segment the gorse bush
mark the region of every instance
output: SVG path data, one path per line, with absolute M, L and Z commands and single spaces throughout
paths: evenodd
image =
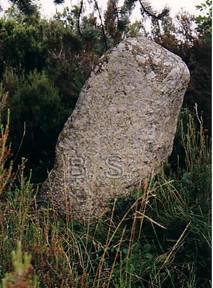
M 22 250 L 32 255 L 31 263 L 38 278 L 41 287 L 111 287 L 132 287 L 176 287 L 205 288 L 211 286 L 210 255 L 211 244 L 210 229 L 210 188 L 211 184 L 210 167 L 210 148 L 206 140 L 201 121 L 198 128 L 195 124 L 195 119 L 184 111 L 184 123 L 186 123 L 184 130 L 180 120 L 180 130 L 182 145 L 185 152 L 185 168 L 180 167 L 172 173 L 163 172 L 152 179 L 127 199 L 118 199 L 111 203 L 111 212 L 96 222 L 79 223 L 66 216 L 60 216 L 50 205 L 38 208 L 36 200 L 37 190 L 24 175 L 24 163 L 19 169 L 15 187 L 11 187 L 4 192 L 4 196 L 0 204 L 1 215 L 0 220 L 0 277 L 5 279 L 5 274 L 12 271 L 10 254 L 18 240 L 22 242 Z
M 28 158 L 29 167 L 33 169 L 33 180 L 38 182 L 44 180 L 47 174 L 47 170 L 52 167 L 54 156 L 54 148 L 59 133 L 68 117 L 71 113 L 74 107 L 81 89 L 90 72 L 93 65 L 97 58 L 96 54 L 89 49 L 85 51 L 85 47 L 72 26 L 65 26 L 61 20 L 54 20 L 48 21 L 40 19 L 33 19 L 28 23 L 27 18 L 21 15 L 0 20 L 1 41 L 0 39 L 1 53 L 0 60 L 1 66 L 0 77 L 4 90 L 8 95 L 8 105 L 12 112 L 11 125 L 11 137 L 12 147 L 16 160 L 20 161 L 21 157 Z
M 1 77 L 2 77 L 7 67 L 13 67 L 17 73 L 28 72 L 38 68 L 39 72 L 44 67 L 47 55 L 47 47 L 42 39 L 42 27 L 35 23 L 28 24 L 24 20 L 22 16 L 20 19 L 10 19 L 6 20 L 3 18 L 0 19 L 1 42 L 1 52 L 0 61 L 1 65 L 0 72 Z
M 18 151 L 20 145 L 20 149 L 19 153 L 27 158 L 31 158 L 30 168 L 34 168 L 35 172 L 38 175 L 44 173 L 47 167 L 52 165 L 51 160 L 54 158 L 49 156 L 53 153 L 56 139 L 59 132 L 62 129 L 65 119 L 69 116 L 60 98 L 58 90 L 48 78 L 44 72 L 40 73 L 35 71 L 26 76 L 20 77 L 15 84 L 14 92 L 11 96 L 9 93 L 8 103 L 11 110 L 11 139 L 14 144 L 13 149 L 14 151 Z M 40 172 L 36 171 L 36 167 L 40 167 Z

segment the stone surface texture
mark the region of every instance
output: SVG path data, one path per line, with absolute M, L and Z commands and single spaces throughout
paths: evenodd
M 184 62 L 180 58 L 149 39 L 141 36 L 136 38 L 127 38 L 116 47 L 108 52 L 100 59 L 100 63 L 94 70 L 82 90 L 74 111 L 67 121 L 59 137 L 56 149 L 56 156 L 55 165 L 43 187 L 44 191 L 52 201 L 54 205 L 63 211 L 70 213 L 77 219 L 88 219 L 92 217 L 99 217 L 106 211 L 109 200 L 113 199 L 118 196 L 126 196 L 144 180 L 157 173 L 171 153 L 179 114 L 183 99 L 190 77 L 188 69 Z

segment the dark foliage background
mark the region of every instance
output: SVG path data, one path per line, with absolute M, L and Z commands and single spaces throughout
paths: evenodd
M 0 20 L 0 81 L 4 89 L 8 94 L 8 105 L 11 110 L 11 139 L 15 163 L 19 163 L 21 157 L 27 157 L 29 168 L 33 168 L 33 180 L 39 182 L 44 180 L 47 174 L 47 170 L 52 168 L 54 157 L 54 149 L 57 138 L 67 118 L 74 108 L 82 87 L 99 58 L 106 50 L 120 42 L 124 37 L 136 35 L 140 30 L 145 30 L 144 19 L 148 17 L 152 24 L 151 31 L 144 31 L 147 35 L 168 49 L 182 57 L 191 71 L 191 81 L 183 103 L 195 114 L 194 106 L 197 105 L 198 114 L 202 114 L 207 134 L 211 134 L 211 44 L 211 1 L 207 1 L 198 7 L 202 16 L 194 17 L 183 12 L 177 16 L 178 25 L 175 26 L 174 21 L 169 15 L 168 9 L 164 9 L 161 13 L 155 13 L 147 3 L 140 1 L 141 7 L 141 22 L 131 23 L 130 17 L 137 1 L 126 0 L 122 7 L 118 7 L 118 1 L 109 0 L 106 11 L 102 15 L 97 1 L 88 1 L 93 9 L 89 15 L 84 13 L 84 2 L 80 1 L 80 6 L 73 6 L 71 10 L 65 9 L 63 13 L 55 15 L 53 19 L 45 20 L 39 14 L 38 8 L 34 2 L 25 0 L 17 1 L 11 0 L 12 6 Z M 177 145 L 174 153 L 181 151 L 181 147 Z M 55 1 L 57 5 L 64 1 Z M 175 154 L 172 159 L 177 159 Z
M 125 0 L 120 8 L 117 0 L 108 0 L 107 9 L 102 14 L 97 0 L 81 0 L 79 6 L 74 6 L 48 20 L 41 18 L 36 2 L 27 0 L 11 0 L 11 8 L 0 17 L 0 109 L 1 113 L 0 130 L 0 288 L 30 287 L 117 288 L 204 288 L 211 287 L 211 115 L 211 43 L 212 2 L 207 0 L 197 7 L 200 11 L 200 16 L 194 17 L 182 11 L 175 19 L 171 18 L 167 8 L 157 14 L 145 0 Z M 102 54 L 128 36 L 136 36 L 140 31 L 179 56 L 187 63 L 191 74 L 191 80 L 184 99 L 184 105 L 181 112 L 172 155 L 160 173 L 125 198 L 112 200 L 109 204 L 110 210 L 100 220 L 80 223 L 56 209 L 48 201 L 44 202 L 39 192 L 40 184 L 46 177 L 54 162 L 54 151 L 57 138 L 66 120 L 73 110 L 82 87 Z M 141 20 L 131 24 L 130 17 L 137 2 L 141 7 Z M 149 19 L 152 30 L 146 30 L 145 19 Z M 90 6 L 91 14 L 85 14 L 85 3 Z M 55 5 L 60 5 L 64 0 L 55 0 Z

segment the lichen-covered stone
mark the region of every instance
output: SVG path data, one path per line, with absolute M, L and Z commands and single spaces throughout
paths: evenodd
M 186 65 L 180 58 L 147 38 L 139 37 L 126 39 L 102 57 L 99 64 L 94 70 L 82 90 L 75 109 L 65 125 L 59 137 L 56 149 L 56 156 L 55 165 L 43 187 L 54 204 L 62 210 L 72 214 L 76 219 L 87 219 L 91 217 L 99 217 L 105 212 L 109 200 L 115 197 L 128 195 L 129 191 L 151 175 L 157 173 L 172 151 L 173 141 L 177 124 L 178 116 L 189 80 L 189 72 Z

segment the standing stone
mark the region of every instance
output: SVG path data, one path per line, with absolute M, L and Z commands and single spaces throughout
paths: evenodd
M 54 205 L 65 212 L 70 213 L 77 219 L 88 219 L 92 217 L 99 217 L 106 211 L 109 200 L 119 196 L 125 196 L 142 181 L 157 173 L 162 165 L 171 153 L 179 114 L 185 92 L 190 78 L 188 68 L 180 58 L 149 39 L 142 37 L 128 38 L 102 57 L 99 64 L 94 70 L 82 90 L 74 111 L 67 121 L 59 137 L 56 149 L 56 156 L 55 165 L 44 185 L 43 189 L 51 199 Z

